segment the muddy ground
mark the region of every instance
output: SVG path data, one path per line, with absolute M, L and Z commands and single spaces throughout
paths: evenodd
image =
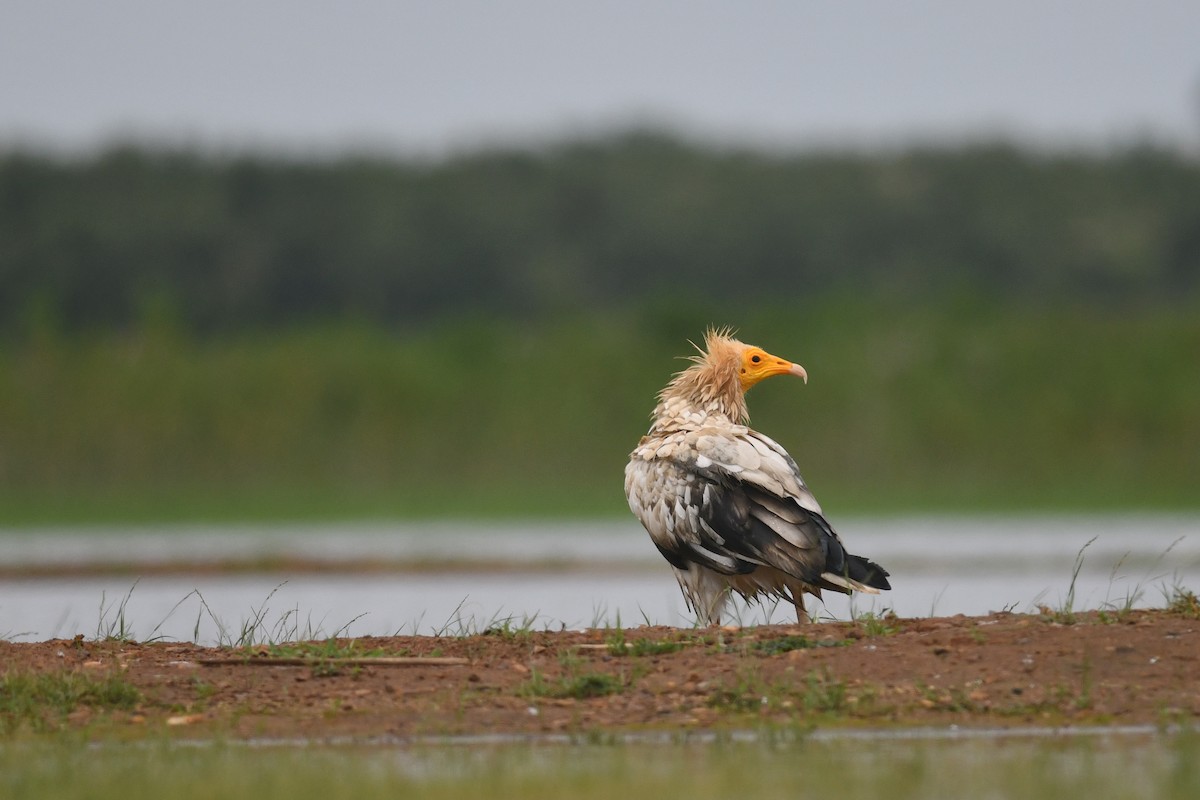
M 128 708 L 108 708 L 100 701 L 83 701 L 71 710 L 46 710 L 38 720 L 8 720 L 8 728 L 77 728 L 105 736 L 160 732 L 188 737 L 362 738 L 553 732 L 590 734 L 635 730 L 703 730 L 767 725 L 879 727 L 952 724 L 982 726 L 1196 722 L 1200 711 L 1200 614 L 1166 611 L 1092 612 L 1068 616 L 1047 611 L 1039 616 L 1002 613 L 976 618 L 869 619 L 843 623 L 692 630 L 648 627 L 620 631 L 550 632 L 501 629 L 466 637 L 375 637 L 237 649 L 172 643 L 66 640 L 31 643 L 0 642 L 0 675 L 76 673 L 103 681 L 114 675 L 136 687 L 138 699 Z

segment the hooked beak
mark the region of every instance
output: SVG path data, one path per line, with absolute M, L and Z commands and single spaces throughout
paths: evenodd
M 749 359 L 741 367 L 739 377 L 742 390 L 746 391 L 764 379 L 780 375 L 794 375 L 800 377 L 807 383 L 807 372 L 803 367 L 788 360 L 760 351 L 750 351 Z

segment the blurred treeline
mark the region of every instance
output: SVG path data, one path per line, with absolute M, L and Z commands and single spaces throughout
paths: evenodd
M 119 150 L 83 162 L 10 155 L 0 160 L 0 312 L 9 335 L 44 314 L 68 330 L 128 329 L 148 314 L 166 314 L 190 333 L 349 318 L 407 325 L 469 310 L 512 316 L 603 310 L 671 299 L 754 305 L 782 296 L 806 298 L 836 290 L 923 302 L 933 293 L 963 289 L 1013 299 L 1165 302 L 1200 289 L 1200 163 L 1163 152 L 1136 150 L 1109 157 L 1036 156 L 1001 146 L 874 156 L 822 154 L 783 157 L 691 147 L 666 138 L 638 135 L 530 152 L 492 152 L 430 164 L 354 159 L 317 163 Z
M 643 430 L 655 393 L 708 324 L 736 324 L 744 337 L 806 365 L 812 383 L 768 382 L 750 398 L 755 423 L 790 447 L 830 513 L 949 508 L 1200 506 L 1200 163 L 1181 155 L 1144 147 L 1103 155 L 1034 154 L 1002 145 L 892 153 L 766 153 L 695 146 L 661 135 L 635 134 L 531 150 L 484 152 L 433 162 L 361 158 L 309 161 L 125 149 L 76 160 L 17 153 L 0 156 L 0 521 L 118 517 L 620 513 L 623 459 Z

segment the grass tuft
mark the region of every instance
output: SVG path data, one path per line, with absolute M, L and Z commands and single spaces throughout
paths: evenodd
M 684 641 L 656 640 L 648 638 L 641 638 L 628 642 L 624 628 L 616 627 L 609 630 L 605 640 L 610 655 L 618 657 L 632 656 L 641 657 L 662 655 L 680 651 L 685 645 Z
M 775 655 L 796 650 L 824 647 L 836 647 L 848 645 L 849 641 L 841 640 L 813 640 L 801 635 L 788 635 L 780 638 L 758 641 L 753 644 L 753 650 L 763 655 Z
M 537 697 L 583 699 L 606 696 L 620 693 L 628 687 L 629 681 L 622 676 L 590 671 L 566 675 L 554 680 L 548 679 L 539 670 L 534 669 L 529 680 L 517 693 L 524 696 Z
M 1077 552 L 1066 597 L 1062 605 L 1056 609 L 1044 604 L 1038 607 L 1039 611 L 1046 620 L 1055 624 L 1072 625 L 1076 623 L 1077 619 L 1075 608 L 1077 581 L 1082 569 L 1087 548 L 1095 542 L 1097 537 L 1093 536 Z
M 106 596 L 102 591 L 96 634 L 96 640 L 119 641 L 123 642 L 132 641 L 132 630 L 127 621 L 126 609 L 138 582 L 137 579 L 118 603 L 106 605 Z
M 897 624 L 898 618 L 892 609 L 887 609 L 880 613 L 866 612 L 854 616 L 854 621 L 860 625 L 864 633 L 870 637 L 888 636 L 898 632 L 899 628 Z
M 1200 598 L 1191 590 L 1176 584 L 1171 587 L 1164 592 L 1166 599 L 1166 610 L 1170 613 L 1193 619 L 1200 619 Z
M 82 705 L 100 710 L 126 710 L 134 708 L 142 699 L 140 691 L 127 680 L 122 672 L 112 672 L 96 677 L 85 673 L 65 671 L 55 672 L 18 672 L 8 672 L 0 677 L 0 731 L 13 732 L 28 723 L 35 731 L 51 730 L 58 726 L 66 716 Z

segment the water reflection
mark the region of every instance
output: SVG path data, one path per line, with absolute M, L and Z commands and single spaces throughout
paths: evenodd
M 398 633 L 464 633 L 504 624 L 550 629 L 651 623 L 690 627 L 692 621 L 668 568 L 636 525 L 622 523 L 450 524 L 356 526 L 8 531 L 0 535 L 0 561 L 8 575 L 0 581 L 0 637 L 22 641 L 123 632 L 139 640 L 155 637 L 208 643 L 239 640 L 249 627 L 257 640 Z M 1076 561 L 1083 555 L 1074 595 L 1076 609 L 1115 605 L 1162 606 L 1164 593 L 1176 584 L 1200 590 L 1200 516 L 1089 517 L 853 520 L 840 524 L 850 550 L 868 555 L 892 570 L 894 590 L 877 598 L 829 596 L 823 615 L 844 620 L 857 611 L 894 609 L 901 616 L 980 614 L 1007 608 L 1025 612 L 1042 603 L 1057 607 L 1066 602 Z M 791 621 L 788 608 L 737 607 L 734 622 Z M 258 563 L 272 563 L 271 571 L 205 572 L 205 564 L 239 565 L 248 570 Z M 125 565 L 119 574 L 89 573 L 84 566 Z

